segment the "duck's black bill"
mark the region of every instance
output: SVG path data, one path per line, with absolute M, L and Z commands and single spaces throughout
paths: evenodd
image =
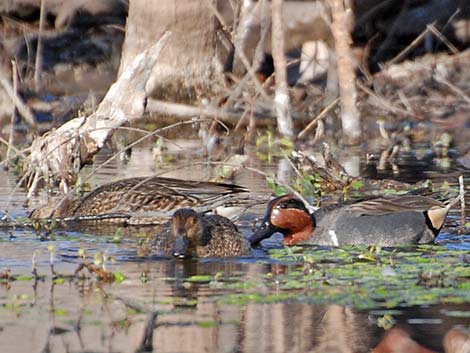
M 177 236 L 175 240 L 174 247 L 172 255 L 177 258 L 182 259 L 189 257 L 188 252 L 189 242 L 187 238 L 182 236 Z
M 277 232 L 283 231 L 279 228 L 274 226 L 268 221 L 264 221 L 261 225 L 255 232 L 248 240 L 252 246 L 259 244 L 262 240 L 271 237 L 271 235 Z

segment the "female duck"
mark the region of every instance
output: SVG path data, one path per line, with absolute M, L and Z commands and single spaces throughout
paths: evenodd
M 341 207 L 320 209 L 313 214 L 310 214 L 302 201 L 291 195 L 284 195 L 270 201 L 264 218 L 261 225 L 250 238 L 250 242 L 253 246 L 278 231 L 284 235 L 284 245 L 292 245 L 300 243 L 336 246 L 347 244 L 358 244 L 391 246 L 401 244 L 424 243 L 432 242 L 439 232 L 444 222 L 446 216 L 453 203 L 446 205 L 438 201 L 423 196 L 405 196 L 388 199 L 375 199 Z
M 193 207 L 199 212 L 207 212 L 221 206 L 241 204 L 242 196 L 248 195 L 248 189 L 237 185 L 221 183 L 197 181 L 190 181 L 152 176 L 154 177 L 138 177 L 121 180 L 103 185 L 95 189 L 83 197 L 69 196 L 58 203 L 51 203 L 34 210 L 31 214 L 30 218 L 71 218 L 75 220 L 88 220 L 97 221 L 104 220 L 128 224 L 157 224 L 168 219 L 175 210 L 182 207 Z
M 192 209 L 179 209 L 173 215 L 171 220 L 164 228 L 163 232 L 156 237 L 153 244 L 153 249 L 158 253 L 165 255 L 171 255 L 181 259 L 191 257 L 228 257 L 246 255 L 250 253 L 250 245 L 246 238 L 240 233 L 235 225 L 228 219 L 219 215 L 205 215 L 198 213 Z

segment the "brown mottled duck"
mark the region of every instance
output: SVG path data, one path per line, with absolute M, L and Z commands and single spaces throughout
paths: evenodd
M 152 251 L 158 254 L 173 256 L 180 259 L 192 257 L 229 257 L 246 255 L 250 254 L 250 246 L 248 241 L 239 231 L 235 225 L 228 218 L 218 215 L 205 215 L 188 208 L 184 208 L 176 211 L 169 222 L 164 226 L 162 232 L 157 234 L 152 245 Z
M 222 206 L 239 206 L 249 202 L 249 190 L 239 185 L 211 182 L 183 180 L 153 176 L 151 177 L 135 177 L 112 182 L 98 187 L 86 195 L 81 197 L 69 195 L 59 202 L 49 203 L 32 211 L 30 217 L 34 219 L 49 218 L 83 221 L 92 221 L 96 222 L 103 221 L 126 224 L 144 225 L 149 224 L 160 224 L 169 219 L 174 211 L 183 207 L 190 207 L 199 212 L 208 212 Z

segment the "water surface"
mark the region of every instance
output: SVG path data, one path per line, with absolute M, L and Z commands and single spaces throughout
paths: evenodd
M 257 250 L 249 257 L 220 260 L 179 261 L 172 259 L 138 256 L 139 236 L 123 233 L 117 237 L 113 231 L 103 234 L 90 229 L 57 229 L 51 234 L 30 229 L 1 228 L 0 233 L 0 269 L 4 276 L 13 275 L 16 279 L 0 283 L 0 345 L 2 353 L 31 352 L 137 352 L 152 348 L 154 352 L 368 352 L 378 344 L 387 328 L 402 327 L 418 342 L 430 349 L 443 352 L 443 338 L 448 331 L 460 325 L 468 327 L 470 320 L 470 301 L 448 302 L 442 298 L 435 300 L 432 305 L 400 305 L 392 307 L 347 304 L 347 297 L 338 304 L 336 294 L 317 299 L 311 289 L 284 289 L 289 277 L 304 269 L 298 260 L 283 260 L 270 256 L 266 250 Z M 116 159 L 87 179 L 91 187 L 122 178 L 155 174 L 190 179 L 209 180 L 217 172 L 205 163 L 189 166 L 194 161 L 206 161 L 197 145 L 188 152 L 174 154 L 171 163 L 156 163 L 149 148 L 135 149 L 128 163 Z M 0 170 L 0 209 L 13 217 L 26 216 L 29 210 L 47 200 L 43 192 L 35 196 L 25 208 L 25 191 L 16 185 L 16 176 Z M 470 236 L 457 234 L 461 220 L 456 209 L 451 213 L 448 224 L 437 240 L 444 250 L 455 251 L 465 270 L 470 260 L 464 252 L 470 249 Z M 100 281 L 86 271 L 79 277 L 71 277 L 81 262 L 80 249 L 85 250 L 91 262 L 95 253 L 107 254 L 106 268 L 124 276 L 123 281 Z M 248 186 L 258 194 L 270 193 L 262 176 L 247 169 L 235 174 L 233 182 Z M 249 210 L 238 222 L 244 235 L 249 235 L 256 218 L 263 214 L 263 206 Z M 249 166 L 279 173 L 286 167 L 279 163 L 267 164 L 252 156 Z M 419 174 L 441 182 L 447 176 L 431 168 L 420 168 Z M 84 178 L 111 155 L 104 153 L 98 156 L 94 165 L 83 172 Z M 143 344 L 146 329 L 156 319 L 152 337 L 147 334 L 147 345 Z M 35 280 L 30 276 L 33 261 L 40 277 Z M 55 277 L 50 269 L 52 253 Z

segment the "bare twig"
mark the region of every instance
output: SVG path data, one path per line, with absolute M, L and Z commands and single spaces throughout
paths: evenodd
M 250 69 L 254 72 L 254 68 L 258 68 L 263 58 L 264 52 L 264 44 L 270 30 L 270 16 L 264 16 L 264 14 L 261 18 L 261 34 L 260 38 L 256 47 L 252 65 Z M 224 106 L 227 107 L 238 97 L 241 95 L 246 84 L 251 76 L 250 72 L 246 72 L 248 73 L 238 82 L 236 87 L 232 91 L 227 100 Z M 267 7 L 266 0 L 260 0 L 256 6 L 255 4 L 255 10 L 258 6 L 261 14 L 267 13 Z M 255 117 L 251 114 L 252 120 L 255 120 Z M 257 95 L 262 92 L 263 91 L 258 91 Z M 262 87 L 265 87 L 266 80 Z
M 339 102 L 339 98 L 337 98 L 333 101 L 318 114 L 298 135 L 298 139 L 304 137 L 306 133 L 316 125 L 318 121 L 325 117 L 338 103 Z
M 449 42 L 435 26 L 435 22 L 427 25 L 426 29 L 417 37 L 405 48 L 401 51 L 392 59 L 387 62 L 383 67 L 387 68 L 396 63 L 402 60 L 409 52 L 415 48 L 424 40 L 425 36 L 429 33 L 433 34 L 440 40 L 451 50 L 453 54 L 457 54 L 459 52 L 457 48 Z
M 242 49 L 234 39 L 230 38 L 230 39 L 234 46 L 236 51 L 240 58 L 246 70 L 248 75 L 250 76 L 258 91 L 262 97 L 269 100 L 269 97 L 260 83 L 256 77 L 254 67 L 251 66 L 248 59 Z M 222 15 L 213 4 L 210 0 L 208 0 L 207 3 L 210 8 L 219 21 L 223 28 L 228 28 L 228 27 L 224 20 Z
M 15 106 L 23 117 L 26 123 L 35 131 L 37 130 L 37 126 L 32 112 L 28 106 L 24 103 L 10 83 L 8 79 L 4 75 L 0 70 L 0 83 L 3 87 L 5 91 L 12 101 Z
M 382 97 L 371 89 L 358 81 L 357 80 L 356 84 L 361 90 L 368 94 L 376 100 L 382 107 L 391 112 L 394 113 L 399 114 L 397 113 L 403 114 L 407 116 L 416 117 L 416 115 L 404 109 L 399 108 L 393 105 L 384 98 Z
M 470 96 L 465 93 L 464 91 L 454 84 L 448 80 L 442 75 L 441 75 L 437 70 L 433 76 L 436 80 L 450 88 L 453 91 L 457 94 L 461 96 L 469 105 L 470 103 Z
M 429 33 L 429 28 L 426 28 L 423 32 L 410 43 L 407 47 L 402 50 L 392 59 L 387 62 L 384 66 L 386 68 L 402 60 L 407 54 L 421 43 L 426 35 Z
M 427 25 L 427 29 L 431 32 L 439 39 L 451 50 L 453 54 L 455 54 L 459 53 L 459 51 L 453 44 L 449 42 L 445 36 L 435 27 L 434 22 L 433 24 L 429 24 Z

